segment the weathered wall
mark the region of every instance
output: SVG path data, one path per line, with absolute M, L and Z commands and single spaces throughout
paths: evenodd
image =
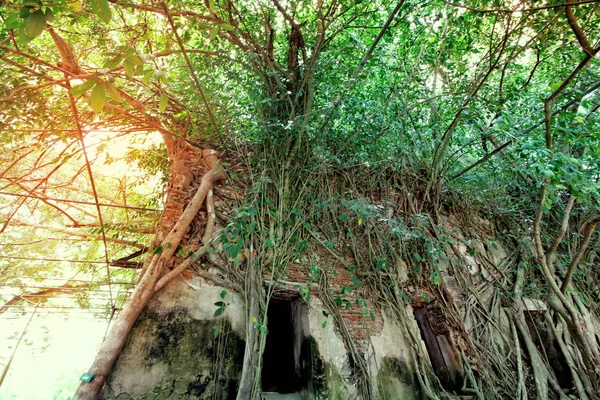
M 383 399 L 397 399 L 416 400 L 422 398 L 418 381 L 416 377 L 413 365 L 414 361 L 411 350 L 411 345 L 405 336 L 398 322 L 382 313 L 383 327 L 379 334 L 371 336 L 371 345 L 367 353 L 367 358 L 370 362 L 371 374 L 373 386 L 377 388 L 377 397 Z M 416 337 L 419 337 L 418 328 L 413 317 L 406 322 L 406 329 L 411 329 Z M 407 305 L 405 310 L 408 316 L 412 317 L 413 311 L 411 307 Z
M 334 324 L 323 316 L 324 305 L 318 298 L 313 296 L 310 301 L 309 310 L 309 325 L 310 335 L 314 340 L 318 355 L 321 359 L 323 363 L 323 372 L 326 389 L 326 398 L 333 400 L 344 400 L 356 397 L 356 381 L 352 375 L 350 360 L 342 339 Z
M 224 300 L 228 305 L 222 316 L 214 318 L 214 313 L 217 308 L 214 303 L 221 300 L 220 295 L 222 288 L 211 286 L 203 286 L 197 291 L 181 279 L 176 279 L 154 298 L 137 321 L 107 382 L 104 398 L 111 399 L 225 399 L 235 397 L 240 376 L 244 349 L 244 305 L 237 295 L 228 293 Z M 221 332 L 215 336 L 217 327 Z M 192 285 L 201 285 L 198 281 Z
M 224 300 L 229 304 L 222 317 L 213 317 L 223 289 L 202 283 L 198 277 L 188 281 L 178 277 L 153 299 L 136 324 L 108 381 L 106 399 L 171 399 L 214 398 L 234 398 L 241 371 L 244 347 L 245 307 L 241 298 L 230 292 Z M 346 326 L 346 330 L 367 362 L 372 383 L 378 398 L 421 399 L 422 395 L 415 373 L 412 344 L 405 336 L 408 329 L 415 338 L 421 337 L 410 304 L 403 304 L 408 320 L 401 323 L 375 307 L 369 307 L 374 313 L 374 320 L 363 312 L 366 307 L 356 304 L 355 299 L 365 295 L 359 291 L 353 290 L 352 294 L 345 297 L 349 300 L 348 306 L 337 309 Z M 341 333 L 320 297 L 324 295 L 311 280 L 306 263 L 296 262 L 287 267 L 285 276 L 277 285 L 289 296 L 297 296 L 299 286 L 311 288 L 308 306 L 308 330 L 311 352 L 309 391 L 318 399 L 344 400 L 357 398 L 357 378 L 353 373 L 352 364 Z M 339 295 L 344 287 L 353 288 L 351 274 L 340 263 L 330 259 L 320 259 L 319 264 L 327 277 L 329 288 L 327 295 L 331 298 Z M 213 333 L 218 326 L 224 331 L 216 340 Z M 216 366 L 217 354 L 222 362 Z M 416 345 L 425 348 L 421 342 Z
M 383 327 L 383 320 L 379 311 L 374 309 L 375 320 L 372 320 L 369 315 L 364 315 L 364 306 L 356 304 L 355 300 L 364 294 L 354 292 L 347 295 L 341 294 L 343 288 L 354 288 L 351 276 L 347 269 L 338 261 L 333 259 L 321 260 L 322 273 L 326 275 L 328 286 L 328 295 L 331 297 L 340 296 L 349 301 L 348 306 L 340 307 L 338 311 L 347 325 L 348 330 L 357 346 L 361 352 L 365 352 L 369 346 L 369 337 L 380 333 Z M 287 287 L 291 290 L 296 290 L 298 285 L 305 286 L 309 279 L 308 267 L 299 263 L 293 263 L 286 268 L 286 275 L 288 280 Z M 311 285 L 311 299 L 320 297 L 316 285 Z M 349 258 L 347 261 L 350 265 L 353 260 Z M 330 318 L 329 323 L 333 323 Z
M 188 281 L 176 279 L 154 298 L 137 322 L 109 378 L 105 394 L 105 399 L 200 399 L 216 397 L 222 399 L 234 398 L 241 371 L 244 347 L 244 306 L 241 298 L 230 292 L 224 300 L 229 304 L 222 316 L 214 317 L 222 288 L 206 285 L 195 279 Z M 410 350 L 400 328 L 391 318 L 378 313 L 375 323 L 354 306 L 342 313 L 350 332 L 365 351 L 374 383 L 381 398 L 397 398 L 394 393 L 401 393 L 404 399 L 418 398 L 418 385 L 414 380 Z M 312 354 L 310 388 L 316 399 L 348 400 L 356 397 L 356 378 L 353 374 L 350 359 L 342 338 L 332 318 L 324 316 L 325 307 L 318 296 L 313 295 L 308 305 L 309 340 Z M 332 286 L 338 290 L 344 285 L 350 284 L 349 277 Z M 218 326 L 222 331 L 217 340 L 213 334 Z M 217 354 L 222 362 L 216 366 Z

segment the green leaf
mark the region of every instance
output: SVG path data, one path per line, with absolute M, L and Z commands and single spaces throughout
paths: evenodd
M 49 8 L 46 8 L 45 14 L 45 21 L 48 22 L 52 22 L 54 19 L 54 15 L 53 11 Z
M 219 316 L 223 313 L 224 309 L 223 308 L 219 308 L 215 311 L 214 316 L 214 317 L 218 317 Z
M 144 77 L 141 79 L 143 83 L 144 83 L 148 84 L 152 78 L 153 76 L 153 71 L 152 69 L 148 69 L 144 71 L 143 70 Z
M 25 24 L 22 24 L 20 28 L 18 34 L 18 39 L 20 43 L 25 44 L 26 44 L 32 40 L 33 40 L 33 38 L 27 35 L 25 31 Z
M 31 10 L 34 8 L 29 6 L 25 6 L 23 7 L 22 7 L 19 14 L 21 18 L 25 19 L 31 14 Z
M 123 66 L 126 76 L 130 78 L 133 77 L 134 73 L 134 65 L 128 60 L 130 59 L 126 59 L 123 63 Z
M 408 303 L 410 302 L 410 298 L 403 292 L 399 292 L 400 298 L 404 301 Z
M 163 113 L 166 109 L 168 104 L 168 97 L 167 95 L 163 93 L 160 99 L 159 112 Z
M 104 83 L 97 83 L 92 90 L 90 100 L 90 105 L 94 111 L 94 112 L 98 113 L 103 109 L 106 102 L 106 98 L 105 87 Z
M 212 28 L 209 34 L 209 40 L 213 40 L 216 38 L 220 31 L 220 27 L 219 26 L 215 26 L 217 27 Z
M 215 302 L 214 305 L 219 306 L 217 307 L 225 308 L 226 304 L 224 302 L 220 301 L 219 302 Z
M 370 313 L 370 317 L 373 323 L 374 321 L 375 323 L 375 316 L 373 312 L 371 311 Z
M 98 78 L 92 78 L 79 85 L 73 86 L 70 90 L 71 94 L 76 98 L 84 94 L 85 93 L 94 86 L 94 85 L 98 80 Z
M 343 303 L 341 298 L 340 296 L 336 296 L 335 298 L 336 304 L 340 307 L 341 307 Z
M 144 65 L 144 61 L 138 55 L 134 54 L 130 54 L 127 58 L 127 60 L 131 62 L 132 64 L 137 66 Z
M 115 54 L 111 59 L 106 61 L 103 66 L 104 66 L 104 68 L 112 69 L 116 67 L 120 64 L 124 57 L 123 54 Z M 109 56 L 113 56 L 111 55 L 106 55 Z
M 221 331 L 220 327 L 216 327 L 214 331 L 214 338 L 218 337 Z
M 19 18 L 19 15 L 15 13 L 8 16 L 5 21 L 5 26 L 10 29 L 18 29 L 21 25 Z
M 158 246 L 158 247 L 154 249 L 153 254 L 157 254 L 161 253 L 163 249 L 162 246 Z
M 40 9 L 31 14 L 26 18 L 24 26 L 25 26 L 25 32 L 29 37 L 34 38 L 38 36 L 43 32 L 46 22 L 46 18 L 44 12 Z
M 545 177 L 550 179 L 554 177 L 555 176 L 554 172 L 548 169 L 549 170 L 544 170 L 543 173 Z
M 221 28 L 226 30 L 229 31 L 233 31 L 234 29 L 234 28 L 231 24 L 227 23 L 223 23 L 219 25 Z
M 108 0 L 91 0 L 91 6 L 92 10 L 99 18 L 99 19 L 105 23 L 109 23 L 112 18 L 112 13 L 109 4 Z
M 226 296 L 228 292 L 226 290 L 222 290 L 220 294 L 221 299 L 224 299 Z
M 111 99 L 118 103 L 122 103 L 123 101 L 119 91 L 118 90 L 113 84 L 107 81 L 106 84 L 106 88 Z

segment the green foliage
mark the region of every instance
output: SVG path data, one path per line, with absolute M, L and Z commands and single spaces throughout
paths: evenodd
M 222 290 L 220 294 L 221 301 L 215 302 L 214 305 L 218 307 L 215 311 L 214 313 L 214 317 L 217 317 L 221 315 L 225 310 L 229 304 L 224 302 L 226 295 L 227 297 L 227 292 L 226 290 Z M 215 332 L 215 336 L 219 335 Z
M 112 18 L 112 13 L 109 4 L 108 0 L 91 0 L 90 4 L 93 12 L 100 18 L 103 22 L 108 24 Z
M 356 2 L 287 2 L 287 18 L 270 2 L 167 2 L 173 25 L 159 4 L 123 4 L 101 0 L 52 3 L 42 0 L 20 2 L 10 1 L 0 12 L 3 21 L 0 33 L 0 121 L 3 168 L 14 162 L 37 179 L 43 174 L 33 166 L 62 169 L 79 159 L 78 139 L 63 69 L 54 66 L 63 56 L 44 26 L 49 23 L 71 48 L 81 74 L 68 76 L 80 124 L 86 132 L 106 128 L 132 136 L 156 130 L 224 150 L 226 160 L 247 166 L 243 173 L 227 168 L 232 184 L 247 187 L 245 197 L 216 241 L 236 271 L 245 269 L 250 258 L 260 277 L 270 276 L 272 283 L 285 275 L 286 267 L 297 260 L 309 273 L 309 285 L 296 288 L 306 301 L 310 300 L 310 286 L 326 276 L 325 265 L 308 259 L 314 245 L 331 257 L 351 251 L 358 265 L 348 266 L 350 282 L 333 300 L 342 309 L 356 303 L 370 320 L 376 318 L 360 295 L 374 283 L 365 272 L 377 277 L 404 302 L 410 299 L 386 277 L 403 259 L 413 282 L 434 287 L 441 283 L 440 261 L 451 263 L 452 234 L 444 229 L 445 215 L 476 213 L 492 216 L 509 241 L 530 235 L 542 186 L 548 189 L 541 226 L 544 244 L 551 241 L 570 195 L 577 199 L 572 218 L 580 224 L 600 212 L 600 121 L 598 117 L 600 70 L 598 60 L 591 60 L 553 101 L 549 124 L 552 146 L 547 143 L 543 100 L 557 90 L 584 57 L 561 6 L 516 13 L 493 11 L 486 2 L 471 2 L 472 10 L 443 2 L 406 2 L 375 48 L 368 52 L 395 4 L 386 1 Z M 163 177 L 151 195 L 157 205 L 170 177 L 170 160 L 164 145 L 129 149 L 125 159 L 143 169 L 147 178 Z M 600 25 L 595 3 L 574 5 L 575 16 L 592 43 Z M 137 240 L 132 232 L 112 221 L 89 232 Z M 528 270 L 528 295 L 547 293 L 533 261 Z M 87 187 L 76 170 L 54 184 Z M 40 144 L 39 159 L 18 160 L 32 143 Z M 37 222 L 56 218 L 56 210 L 43 203 L 44 214 Z M 497 1 L 492 8 L 506 11 L 516 6 L 510 1 Z M 583 257 L 581 270 L 592 271 L 593 257 Z M 99 148 L 99 160 L 115 161 L 106 148 Z M 567 237 L 577 241 L 580 226 L 571 226 Z M 581 291 L 586 302 L 599 301 L 592 291 Z M 577 287 L 589 287 L 584 275 L 575 275 Z M 289 18 L 296 20 L 302 40 L 290 35 L 296 31 Z M 1 198 L 4 211 L 17 204 Z M 267 333 L 257 314 L 254 327 Z M 102 183 L 103 194 L 115 191 L 108 183 Z M 564 269 L 568 260 L 558 259 L 556 267 Z M 23 262 L 17 269 L 34 275 Z M 131 214 L 109 214 L 128 221 Z M 187 52 L 183 58 L 179 38 Z M 217 304 L 217 317 L 225 308 Z
M 24 31 L 30 38 L 34 38 L 40 35 L 43 31 L 44 27 L 46 23 L 46 14 L 40 8 L 26 17 L 24 25 Z

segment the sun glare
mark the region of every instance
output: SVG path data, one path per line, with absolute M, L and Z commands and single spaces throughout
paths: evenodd
M 49 232 L 65 231 L 65 220 L 61 218 L 49 218 L 35 208 L 21 208 L 15 218 L 32 228 L 20 227 L 4 233 L 0 247 L 3 255 L 24 255 L 32 257 L 31 261 L 7 259 L 0 259 L 4 270 L 13 274 L 13 263 L 20 262 L 34 275 L 26 274 L 0 286 L 0 372 L 7 371 L 0 379 L 0 399 L 31 400 L 70 399 L 79 382 L 79 378 L 89 367 L 103 338 L 110 321 L 106 306 L 112 299 L 123 298 L 132 286 L 127 284 L 108 287 L 105 283 L 97 284 L 98 273 L 104 273 L 106 265 L 101 263 L 88 265 L 65 262 L 44 261 L 35 259 L 84 259 L 91 254 L 104 254 L 101 240 L 93 242 L 88 238 L 77 241 L 52 241 L 48 239 L 45 246 L 35 248 L 33 252 L 19 252 L 7 242 L 21 243 L 33 241 L 38 237 L 60 236 Z M 123 132 L 106 129 L 84 130 L 84 144 L 96 184 L 102 189 L 100 202 L 122 204 L 123 200 L 117 189 L 112 192 L 106 188 L 118 187 L 129 195 L 134 192 L 138 199 L 154 197 L 163 177 L 159 175 L 150 176 L 134 162 L 126 162 L 129 151 L 143 152 L 159 145 L 162 141 L 161 134 L 151 131 Z M 69 141 L 58 141 L 46 162 L 62 154 L 60 173 L 52 175 L 51 182 L 56 189 L 44 192 L 46 196 L 87 202 L 87 205 L 55 202 L 66 212 L 79 216 L 85 221 L 96 221 L 96 214 L 80 143 Z M 14 306 L 8 302 L 22 294 L 42 291 L 50 287 L 57 287 L 70 283 L 74 285 L 92 285 L 83 301 L 88 306 L 82 310 L 81 297 L 67 291 L 57 295 L 37 297 Z M 127 280 L 120 273 L 111 270 L 112 282 Z M 110 255 L 118 254 L 119 245 L 108 242 Z M 84 228 L 79 234 L 92 235 L 91 228 Z M 116 209 L 102 208 L 107 217 Z M 48 172 L 43 170 L 34 172 L 41 176 Z M 70 188 L 64 186 L 71 179 Z

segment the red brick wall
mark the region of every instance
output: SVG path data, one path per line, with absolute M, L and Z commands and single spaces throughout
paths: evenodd
M 378 335 L 383 328 L 383 318 L 380 312 L 374 308 L 370 301 L 364 297 L 364 295 L 360 289 L 354 289 L 351 273 L 343 266 L 338 264 L 337 266 L 330 267 L 322 272 L 326 274 L 328 285 L 328 294 L 333 299 L 338 296 L 349 301 L 348 308 L 345 302 L 343 306 L 339 307 L 339 311 L 359 351 L 366 352 L 369 344 L 369 337 Z M 306 289 L 310 274 L 310 266 L 293 263 L 286 268 L 284 282 L 290 292 L 298 292 L 298 285 Z M 364 315 L 365 307 L 356 303 L 358 297 L 367 300 L 369 312 L 373 312 L 376 320 L 372 320 L 370 314 Z M 311 297 L 320 297 L 315 281 L 311 286 Z M 352 292 L 348 294 L 341 294 L 344 287 L 352 288 Z M 329 323 L 333 323 L 332 317 L 329 317 Z

